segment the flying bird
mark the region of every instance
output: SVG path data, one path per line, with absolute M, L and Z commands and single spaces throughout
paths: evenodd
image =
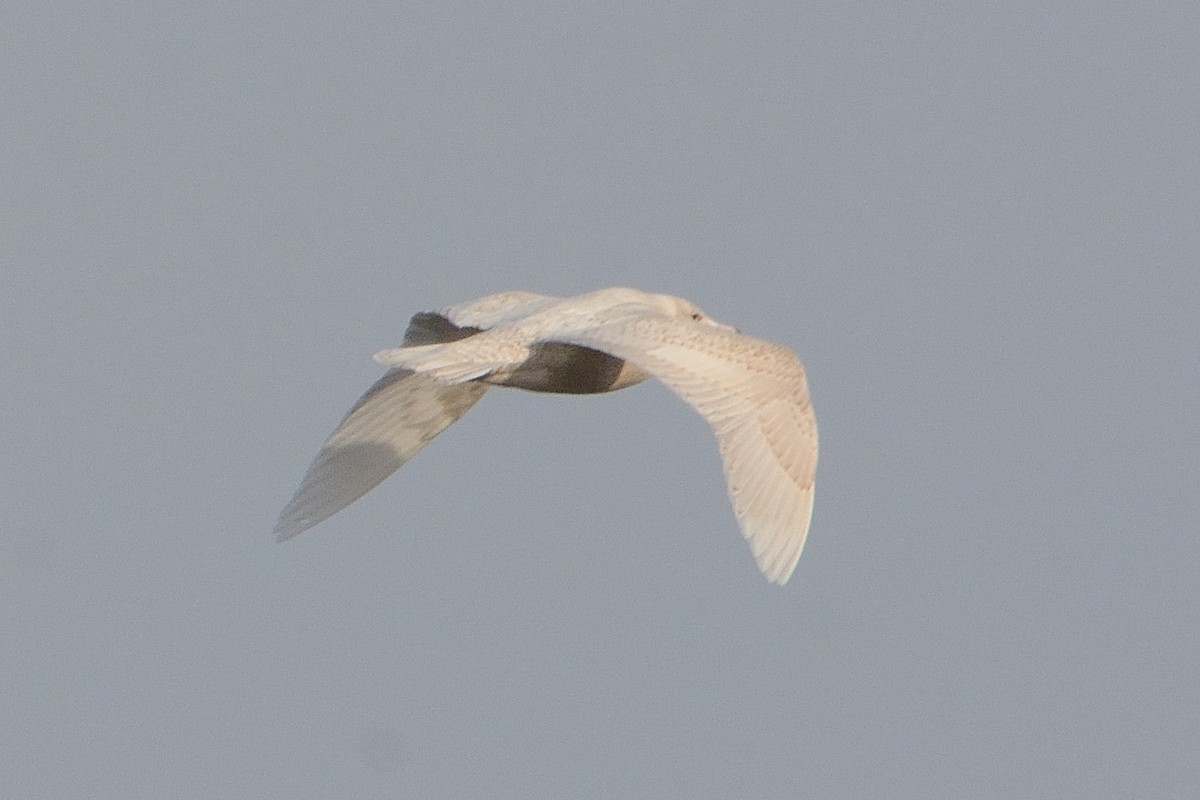
M 743 334 L 710 318 L 694 304 L 677 297 L 622 288 L 609 288 L 563 299 L 521 291 L 500 293 L 412 317 L 400 347 L 382 350 L 374 358 L 391 369 L 360 398 L 323 445 L 274 528 L 279 542 L 291 538 L 346 507 L 381 482 L 475 404 L 492 385 L 538 392 L 592 394 L 623 389 L 655 376 L 707 420 L 716 435 L 734 513 L 759 569 L 772 583 L 785 584 L 796 566 L 809 528 L 818 451 L 817 428 L 802 364 L 788 348 Z

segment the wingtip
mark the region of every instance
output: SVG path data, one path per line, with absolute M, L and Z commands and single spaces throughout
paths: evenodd
M 768 580 L 780 586 L 786 585 L 789 581 L 799 563 L 803 541 L 798 549 L 789 555 L 785 553 L 783 558 L 775 561 L 772 565 L 760 565 Z
M 394 366 L 394 352 L 400 348 L 389 348 L 376 352 L 372 357 L 373 361 L 384 366 Z
M 764 578 L 771 584 L 779 586 L 782 586 L 786 584 L 789 576 L 784 576 L 776 574 L 771 574 L 764 571 L 763 574 Z
M 753 557 L 760 571 L 768 581 L 780 586 L 786 585 L 797 567 L 799 562 L 805 539 L 777 542 L 782 546 L 765 547 L 758 551 L 754 551 L 754 542 L 756 537 L 750 536 Z
M 279 519 L 272 531 L 275 542 L 280 543 L 295 537 L 309 528 L 313 523 L 308 520 L 302 519 L 290 519 L 285 515 Z
M 773 575 L 768 575 L 767 579 L 769 582 L 781 587 L 785 586 L 789 581 L 794 570 L 794 564 L 793 567 L 784 571 L 779 572 Z

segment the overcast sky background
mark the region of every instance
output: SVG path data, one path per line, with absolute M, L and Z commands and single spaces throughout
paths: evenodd
M 339 797 L 756 798 L 1200 796 L 1200 570 L 1197 407 L 1200 386 L 1200 13 L 1184 4 L 837 5 L 404 4 L 301 6 L 12 3 L 0 15 L 0 214 L 3 485 L 0 504 L 0 797 Z M 513 288 L 567 295 L 614 284 L 682 295 L 746 332 L 790 345 L 805 362 L 822 433 L 816 509 L 805 554 L 787 587 L 770 586 L 757 572 L 727 503 L 716 446 L 702 420 L 658 384 L 585 399 L 496 390 L 400 473 L 345 512 L 288 544 L 274 544 L 270 529 L 326 434 L 380 371 L 370 354 L 398 342 L 411 313 Z

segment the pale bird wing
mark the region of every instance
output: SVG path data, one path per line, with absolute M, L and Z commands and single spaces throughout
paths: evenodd
M 439 313 L 459 326 L 469 326 L 486 330 L 500 324 L 522 319 L 558 302 L 562 299 L 524 291 L 509 291 L 480 298 L 441 309 Z
M 485 393 L 487 385 L 479 383 L 448 385 L 403 369 L 393 369 L 375 383 L 357 402 L 326 441 L 311 464 L 293 498 L 282 511 L 274 530 L 280 542 L 300 533 L 348 506 L 408 461 L 433 438 L 459 418 Z M 458 327 L 439 314 L 421 312 L 412 318 L 403 341 L 409 345 L 454 341 L 476 335 L 478 328 Z
M 647 315 L 585 331 L 571 331 L 559 339 L 548 333 L 548 338 L 591 347 L 632 362 L 664 383 L 708 421 L 718 440 L 729 496 L 743 534 L 761 571 L 768 579 L 781 585 L 789 579 L 801 554 L 810 524 L 818 449 L 817 428 L 802 364 L 794 354 L 782 346 L 688 320 Z
M 368 390 L 321 447 L 294 496 L 281 513 L 274 531 L 279 541 L 295 536 L 346 507 L 377 485 L 409 460 L 434 437 L 464 414 L 486 392 L 487 384 L 475 383 L 448 385 L 406 370 L 392 370 Z

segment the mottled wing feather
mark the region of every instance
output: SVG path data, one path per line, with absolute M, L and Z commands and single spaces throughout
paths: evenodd
M 730 498 L 740 527 L 762 572 L 771 581 L 784 584 L 793 572 L 805 542 L 812 511 L 814 479 L 818 451 L 816 422 L 810 403 L 803 367 L 794 354 L 779 345 L 693 322 L 649 315 L 583 332 L 570 332 L 563 340 L 588 346 L 630 361 L 662 381 L 707 420 L 717 436 Z
M 510 291 L 492 295 L 441 309 L 439 313 L 456 324 L 462 326 L 469 326 L 485 330 L 506 322 L 522 319 L 559 301 L 557 298 L 524 291 Z

